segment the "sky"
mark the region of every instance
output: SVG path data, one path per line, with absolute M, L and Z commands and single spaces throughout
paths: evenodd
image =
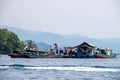
M 6 25 L 13 26 L 19 28 L 35 31 L 41 31 L 50 32 L 63 35 L 70 34 L 78 34 L 83 36 L 87 36 L 93 38 L 99 39 L 112 38 L 120 38 L 120 0 L 0 0 L 0 25 Z

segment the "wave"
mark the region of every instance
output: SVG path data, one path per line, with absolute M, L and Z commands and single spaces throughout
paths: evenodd
M 33 66 L 26 65 L 18 64 L 13 64 L 11 65 L 0 65 L 0 69 L 23 69 L 25 67 L 35 67 Z
M 93 66 L 91 67 L 98 68 L 120 68 L 120 67 L 116 66 L 112 67 L 114 66 Z
M 58 67 L 54 66 L 46 66 L 48 67 L 44 66 L 34 66 L 24 65 L 18 64 L 15 64 L 11 65 L 0 65 L 0 70 L 5 69 L 21 69 L 34 70 L 57 70 L 70 71 L 80 71 L 93 72 L 120 72 L 120 68 L 110 68 L 100 67 L 102 66 L 98 67 L 100 66 L 90 67 L 74 66 L 67 66 L 69 67 L 63 66 L 56 66 Z
M 120 72 L 120 69 L 116 69 L 106 68 L 100 68 L 86 67 L 23 67 L 26 69 L 30 69 L 43 70 L 65 70 L 72 71 L 70 70 L 77 71 L 85 71 L 98 72 Z

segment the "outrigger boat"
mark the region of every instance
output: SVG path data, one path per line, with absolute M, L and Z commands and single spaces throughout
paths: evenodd
M 112 50 L 107 49 L 103 49 L 97 48 L 96 50 L 96 47 L 94 45 L 84 42 L 83 43 L 77 46 L 71 47 L 64 47 L 64 51 L 62 50 L 58 51 L 58 46 L 56 43 L 55 46 L 54 52 L 53 49 L 50 49 L 50 51 L 43 51 L 31 50 L 27 50 L 20 52 L 16 51 L 10 54 L 7 55 L 13 58 L 115 58 L 116 56 L 116 54 L 112 53 Z
M 95 58 L 115 58 L 116 56 L 116 54 L 113 54 L 113 53 L 109 55 L 106 55 L 102 53 L 98 53 L 100 54 L 94 55 Z
M 94 58 L 115 58 L 116 56 L 116 54 L 111 52 L 113 51 L 109 49 L 102 49 L 98 48 L 97 51 L 96 51 L 94 56 L 96 57 Z
M 62 58 L 62 55 L 55 54 L 53 53 L 51 54 L 47 52 L 42 51 L 30 50 L 25 50 L 27 51 L 20 52 L 16 51 L 10 54 L 7 55 L 10 56 L 12 58 Z
M 89 43 L 83 42 L 83 43 L 77 46 L 73 47 L 65 47 L 68 49 L 75 51 L 77 59 L 78 58 L 115 58 L 116 56 L 116 54 L 111 52 L 113 51 L 111 50 L 106 48 L 104 49 L 98 48 L 94 45 Z

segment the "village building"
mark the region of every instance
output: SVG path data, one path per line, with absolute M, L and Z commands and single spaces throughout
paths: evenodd
M 94 54 L 95 46 L 89 43 L 85 42 L 83 42 L 83 43 L 77 46 L 74 47 L 77 48 L 77 57 L 79 58 L 81 58 L 84 57 L 82 58 L 87 57 L 85 58 L 89 57 L 88 58 L 93 56 Z
M 74 55 L 78 58 L 89 58 L 94 57 L 92 56 L 96 53 L 94 52 L 95 50 L 95 46 L 89 43 L 85 42 L 83 42 L 83 43 L 77 46 L 71 47 L 65 47 L 65 49 L 69 50 L 67 51 L 73 50 L 71 51 L 76 52 L 76 55 Z M 69 54 L 69 53 L 68 52 L 68 54 Z

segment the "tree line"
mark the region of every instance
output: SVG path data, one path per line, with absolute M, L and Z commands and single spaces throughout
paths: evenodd
M 19 37 L 17 36 L 18 35 L 13 32 L 9 31 L 5 28 L 1 29 L 0 30 L 0 53 L 7 54 L 12 52 L 13 51 L 19 51 L 24 50 L 25 45 L 28 45 L 30 47 L 28 49 L 32 48 L 36 48 L 37 50 L 37 46 L 35 42 L 31 40 L 20 41 Z

